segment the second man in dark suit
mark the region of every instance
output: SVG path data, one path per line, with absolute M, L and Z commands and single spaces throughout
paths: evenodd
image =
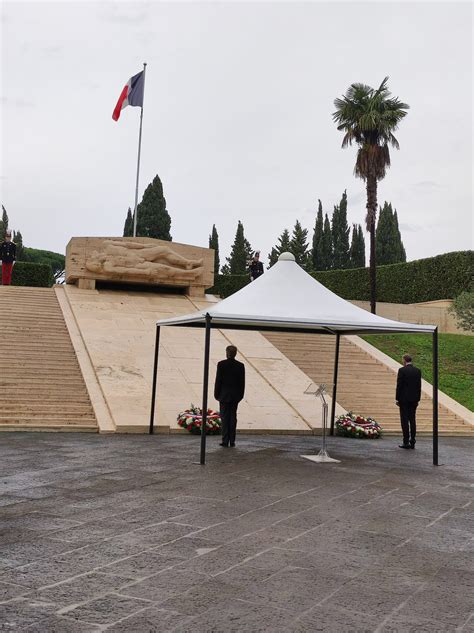
M 416 410 L 421 397 L 421 371 L 412 364 L 412 357 L 406 353 L 403 357 L 403 366 L 398 370 L 396 393 L 396 402 L 400 409 L 400 417 L 403 436 L 403 444 L 399 446 L 406 449 L 415 448 L 416 438 Z
M 222 423 L 222 439 L 221 446 L 228 447 L 235 447 L 235 442 L 237 419 L 237 411 L 238 403 L 243 399 L 245 390 L 245 368 L 244 364 L 236 360 L 237 348 L 231 345 L 226 348 L 226 360 L 219 361 L 217 368 L 214 392 L 214 398 L 220 402 L 220 412 Z

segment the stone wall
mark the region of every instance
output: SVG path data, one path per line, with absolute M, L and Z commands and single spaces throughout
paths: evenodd
M 452 303 L 452 300 L 441 300 L 429 302 L 412 304 L 376 303 L 376 310 L 378 315 L 387 318 L 405 322 L 421 324 L 432 324 L 438 326 L 439 332 L 446 333 L 463 334 L 472 335 L 472 332 L 465 331 L 457 327 L 455 318 L 448 310 Z M 352 300 L 351 303 L 370 312 L 370 302 Z

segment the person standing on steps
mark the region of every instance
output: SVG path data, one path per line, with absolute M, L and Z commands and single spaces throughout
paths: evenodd
M 219 362 L 217 368 L 214 391 L 214 396 L 220 405 L 220 412 L 222 423 L 222 442 L 219 444 L 224 447 L 235 447 L 235 442 L 237 419 L 237 410 L 239 402 L 243 399 L 245 390 L 245 368 L 244 364 L 236 360 L 237 348 L 233 345 L 226 346 L 226 359 Z
M 251 262 L 249 266 L 249 272 L 251 281 L 255 280 L 259 277 L 264 274 L 263 263 L 259 261 L 260 251 L 256 251 Z
M 403 366 L 398 370 L 396 393 L 396 403 L 400 410 L 400 417 L 403 436 L 403 443 L 399 448 L 410 449 L 414 449 L 416 441 L 416 410 L 421 397 L 421 370 L 412 364 L 412 357 L 408 354 L 403 355 Z
M 16 246 L 11 239 L 11 230 L 7 228 L 4 240 L 0 246 L 0 258 L 2 265 L 2 285 L 10 285 L 11 283 L 12 270 L 16 259 Z

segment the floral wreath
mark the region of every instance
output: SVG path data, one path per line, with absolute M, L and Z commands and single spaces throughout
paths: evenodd
M 202 409 L 191 404 L 190 408 L 183 411 L 177 417 L 177 421 L 179 426 L 193 434 L 201 434 L 202 416 Z M 219 413 L 208 408 L 207 412 L 206 423 L 206 435 L 217 435 L 221 433 L 221 418 Z
M 369 417 L 365 417 L 348 412 L 348 413 L 341 415 L 336 418 L 336 434 L 342 436 L 359 438 L 376 439 L 380 438 L 382 433 L 382 428 L 378 422 Z

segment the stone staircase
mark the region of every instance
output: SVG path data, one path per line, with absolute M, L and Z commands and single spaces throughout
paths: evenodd
M 2 361 L 0 367 L 0 430 L 64 430 L 97 432 L 98 428 L 95 416 L 70 337 L 54 289 L 6 286 L 0 286 L 0 334 Z
M 396 380 L 396 373 L 389 367 L 363 350 L 343 335 L 340 340 L 340 349 L 337 394 L 337 402 L 348 411 L 370 416 L 379 421 L 387 434 L 400 434 L 399 408 L 394 403 Z M 332 386 L 335 352 L 335 336 L 328 335 L 273 333 L 265 333 L 266 338 L 312 379 L 317 384 L 324 383 Z M 439 409 L 439 433 L 446 435 L 465 435 L 474 436 L 474 426 L 470 424 L 440 404 Z M 421 434 L 432 434 L 432 400 L 427 394 L 423 394 L 417 413 L 417 432 Z

